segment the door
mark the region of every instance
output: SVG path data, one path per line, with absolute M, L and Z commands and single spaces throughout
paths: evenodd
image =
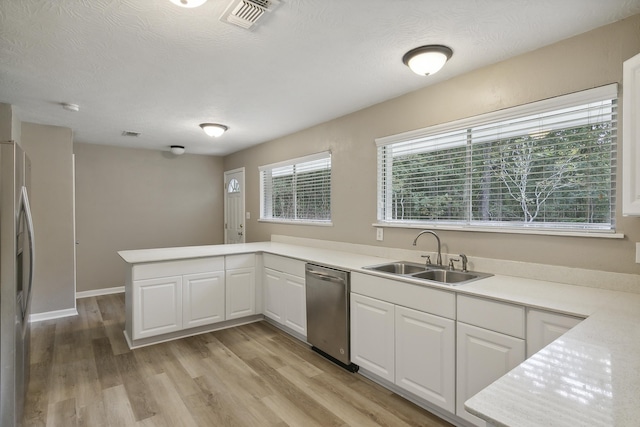
M 183 321 L 182 325 L 183 329 L 210 324 L 225 320 L 225 274 L 223 270 L 216 272 L 210 272 L 190 274 L 183 276 Z
M 349 273 L 307 263 L 305 277 L 307 332 L 307 341 L 312 345 L 345 364 L 350 364 L 349 303 L 348 291 Z
M 263 276 L 264 296 L 264 315 L 280 323 L 283 323 L 282 308 L 283 280 L 282 273 L 265 267 Z
M 139 339 L 176 331 L 182 329 L 182 276 L 167 277 L 139 280 L 133 282 L 134 293 L 133 298 L 134 311 L 133 328 L 133 339 Z
M 0 278 L 0 318 L 2 342 L 0 346 L 0 396 L 2 396 L 2 408 L 12 408 L 6 411 L 0 411 L 0 425 L 19 425 L 23 413 L 24 401 L 29 375 L 30 332 L 29 309 L 33 281 L 34 259 L 33 223 L 29 206 L 28 189 L 30 180 L 28 159 L 18 144 L 12 141 L 2 141 L 0 145 L 0 235 L 0 252 L 2 256 Z
M 235 269 L 226 271 L 226 320 L 241 318 L 255 314 L 255 267 L 247 267 L 245 268 Z
M 439 406 L 452 413 L 455 411 L 455 322 L 452 320 L 399 306 L 396 306 L 396 376 L 396 384 L 418 396 Z
M 623 62 L 623 114 L 622 147 L 624 155 L 622 157 L 623 162 L 622 169 L 623 178 L 622 187 L 622 205 L 623 215 L 634 216 L 640 216 L 640 120 L 637 120 L 640 116 L 640 53 Z
M 582 321 L 583 319 L 565 315 L 543 311 L 530 309 L 527 314 L 527 340 L 526 344 L 527 348 L 527 358 L 531 356 L 561 336 Z
M 284 325 L 305 336 L 307 335 L 306 318 L 306 305 L 305 278 L 282 273 L 283 322 Z
M 362 368 L 388 381 L 394 382 L 395 376 L 395 333 L 394 329 L 395 317 L 394 305 L 383 301 L 352 293 L 351 298 L 351 361 Z
M 524 340 L 485 329 L 457 322 L 457 376 L 456 399 L 456 415 L 478 426 L 483 426 L 487 425 L 485 421 L 467 412 L 464 407 L 464 402 L 524 361 L 525 357 L 525 344 Z
M 225 206 L 225 244 L 245 243 L 245 191 L 244 178 L 245 174 L 244 167 L 230 171 L 224 172 L 225 192 L 224 204 Z

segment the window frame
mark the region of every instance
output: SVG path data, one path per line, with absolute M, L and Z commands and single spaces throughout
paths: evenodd
M 304 225 L 327 226 L 332 226 L 332 205 L 331 207 L 333 177 L 332 170 L 332 155 L 330 150 L 317 153 L 270 164 L 259 166 L 260 213 L 259 222 L 280 223 L 285 224 Z M 328 160 L 330 176 L 329 181 L 329 219 L 293 218 L 287 218 L 273 217 L 271 212 L 267 217 L 264 213 L 272 208 L 271 200 L 272 194 L 266 194 L 264 172 L 271 171 L 278 168 L 291 167 L 295 169 L 299 166 L 311 162 L 320 160 Z M 296 200 L 296 193 L 294 188 L 292 195 L 293 199 Z M 293 211 L 297 213 L 295 207 Z
M 616 188 L 621 184 L 617 177 L 620 168 L 616 164 L 611 168 L 617 172 L 613 177 L 611 192 L 611 203 L 612 207 L 611 228 L 590 228 L 545 226 L 539 223 L 534 226 L 504 221 L 483 225 L 481 221 L 471 221 L 469 217 L 464 221 L 428 220 L 404 220 L 386 219 L 385 214 L 388 214 L 392 185 L 391 176 L 383 176 L 383 162 L 388 164 L 394 160 L 392 156 L 381 157 L 381 147 L 425 139 L 439 135 L 451 134 L 497 122 L 516 119 L 552 111 L 610 99 L 616 100 L 616 109 L 619 108 L 618 97 L 618 83 L 608 85 L 504 109 L 411 131 L 375 139 L 377 151 L 377 201 L 376 212 L 377 222 L 372 225 L 379 227 L 416 228 L 427 228 L 472 231 L 508 233 L 608 237 L 619 238 L 624 236 L 615 232 L 616 220 L 615 216 L 619 214 L 616 199 Z M 618 143 L 616 132 L 612 154 L 617 156 L 616 152 Z M 613 161 L 618 161 L 614 156 Z

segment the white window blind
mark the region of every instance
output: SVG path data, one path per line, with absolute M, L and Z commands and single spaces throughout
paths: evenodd
M 378 150 L 378 218 L 379 222 L 494 227 L 527 227 L 551 229 L 593 230 L 613 231 L 615 223 L 616 130 L 617 122 L 617 84 L 581 92 L 377 140 Z
M 329 151 L 260 167 L 261 205 L 261 220 L 296 221 L 331 222 L 331 155 Z

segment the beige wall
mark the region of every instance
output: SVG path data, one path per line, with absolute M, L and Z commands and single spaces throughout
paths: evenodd
M 75 143 L 76 173 L 77 270 L 77 292 L 124 286 L 125 264 L 117 254 L 118 250 L 164 247 L 215 244 L 223 243 L 223 160 L 217 157 L 190 155 L 175 156 L 166 152 Z
M 32 308 L 32 313 L 38 313 L 71 309 L 75 308 L 74 277 L 73 203 L 72 144 L 72 133 L 70 129 L 61 127 L 40 125 L 31 123 L 22 123 L 21 133 L 22 145 L 31 161 L 31 199 L 35 236 L 35 266 Z
M 628 19 L 517 57 L 446 81 L 294 134 L 225 157 L 225 170 L 246 166 L 247 209 L 253 218 L 247 223 L 247 241 L 269 240 L 271 234 L 277 234 L 409 249 L 417 230 L 385 228 L 385 242 L 375 241 L 376 203 L 376 157 L 375 138 L 394 134 L 607 84 L 622 81 L 622 62 L 640 51 L 640 14 Z M 635 264 L 635 242 L 640 240 L 640 218 L 624 218 L 618 215 L 617 231 L 625 234 L 624 240 L 468 232 L 442 231 L 443 251 L 487 258 L 515 260 L 628 273 L 640 273 L 640 265 Z M 259 223 L 259 191 L 258 166 L 321 151 L 332 150 L 332 210 L 333 228 Z M 426 239 L 418 247 L 432 252 L 434 244 Z M 412 78 L 408 69 L 406 78 Z

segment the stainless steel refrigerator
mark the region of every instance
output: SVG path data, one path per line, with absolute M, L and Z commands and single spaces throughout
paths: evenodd
M 0 142 L 0 427 L 20 426 L 22 421 L 25 397 L 29 374 L 29 354 L 30 326 L 29 319 L 34 267 L 34 246 L 33 225 L 29 202 L 30 174 L 30 161 L 19 145 L 12 141 Z

